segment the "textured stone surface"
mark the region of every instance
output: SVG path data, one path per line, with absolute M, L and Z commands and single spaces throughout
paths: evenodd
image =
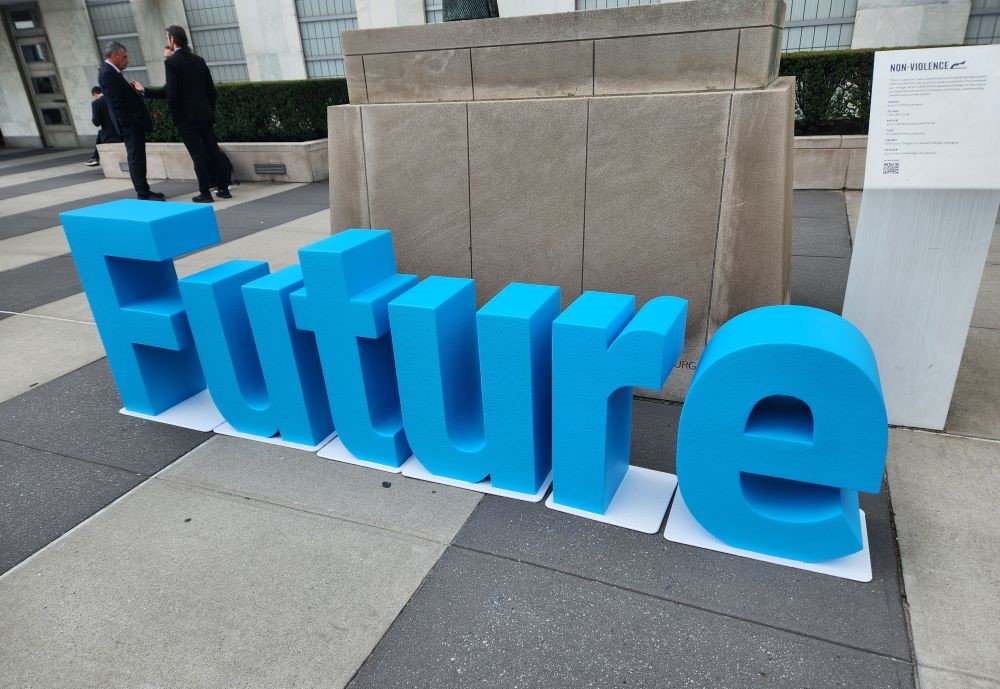
M 344 58 L 344 62 L 349 100 L 350 104 L 361 104 L 368 103 L 366 78 L 364 68 L 363 57 L 359 56 L 349 56 Z
M 850 258 L 791 256 L 791 303 L 824 309 L 840 315 L 842 311 L 850 264 Z
M 1000 559 L 1000 534 L 996 527 L 995 515 L 982 507 L 1000 502 L 1000 454 L 996 443 L 900 429 L 891 431 L 888 469 L 905 586 L 910 609 L 910 620 L 917 663 L 947 670 L 965 672 L 1000 682 L 1000 656 L 995 652 L 1000 645 L 1000 598 L 995 594 L 1000 583 L 995 565 Z
M 594 91 L 597 95 L 680 91 L 733 89 L 739 32 L 735 30 L 679 34 L 670 34 L 596 40 L 594 46 Z
M 651 597 L 633 591 L 506 559 L 453 547 L 448 549 L 351 683 L 350 688 L 460 687 L 642 687 L 673 688 L 699 686 L 728 689 L 762 686 L 786 688 L 849 686 L 859 688 L 912 687 L 912 667 L 904 662 Z
M 791 78 L 782 78 L 771 88 L 761 91 L 738 92 L 733 94 L 715 261 L 709 336 L 732 317 L 758 307 L 784 303 L 789 293 L 789 263 L 791 252 L 791 195 L 794 83 Z
M 363 56 L 368 103 L 430 102 L 441 101 L 471 100 L 473 95 L 470 50 L 441 50 L 396 54 L 380 54 Z
M 362 136 L 362 116 L 360 106 L 338 105 L 327 108 L 329 138 L 331 142 L 329 150 L 329 201 L 331 221 L 331 233 L 354 227 L 369 227 L 368 187 L 365 172 L 365 154 Z
M 838 190 L 844 188 L 851 152 L 840 148 L 832 149 L 812 149 L 796 148 L 794 155 L 795 181 L 795 189 L 809 189 Z
M 401 273 L 416 273 L 422 277 L 433 274 L 466 277 L 471 276 L 467 118 L 466 104 L 443 104 L 362 106 L 371 227 L 392 230 L 399 269 Z
M 208 442 L 186 455 L 159 475 L 164 479 L 237 495 L 404 533 L 444 544 L 449 543 L 482 497 L 479 493 L 384 473 L 366 468 L 320 458 L 316 454 L 239 438 L 216 435 Z
M 833 257 L 850 258 L 852 249 L 847 224 L 843 221 L 820 218 L 795 218 L 792 248 L 793 255 L 817 257 Z
M 701 0 L 689 3 L 668 3 L 603 11 L 573 12 L 558 14 L 430 24 L 424 26 L 383 28 L 361 31 L 346 31 L 341 35 L 344 55 L 401 52 L 578 40 L 763 26 L 781 26 L 785 4 L 779 0 L 754 0 L 747 2 L 735 2 L 731 0 Z
M 472 66 L 474 93 L 477 100 L 593 95 L 593 41 L 579 41 L 575 42 L 477 48 L 472 50 Z
M 66 457 L 6 442 L 0 441 L 0 516 L 0 575 L 142 481 L 144 477 L 134 473 Z
M 561 286 L 564 307 L 580 294 L 583 250 L 584 203 L 587 151 L 587 101 L 582 99 L 479 103 L 469 104 L 470 167 L 473 268 L 480 305 L 512 281 Z
M 1000 329 L 1000 265 L 993 263 L 985 264 L 971 323 L 973 327 Z
M 844 187 L 847 189 L 858 190 L 863 189 L 864 183 L 866 159 L 866 149 L 862 148 L 855 148 L 853 149 L 848 149 L 848 163 L 845 175 L 845 180 Z
M 4 682 L 17 687 L 73 688 L 180 687 L 344 687 L 412 594 L 442 550 L 440 543 L 237 496 L 192 488 L 154 479 L 16 572 L 0 580 L 0 607 L 5 611 L 0 633 Z
M 946 432 L 1000 440 L 1000 330 L 973 327 L 969 329 L 945 428 Z
M 757 27 L 740 30 L 738 57 L 736 67 L 735 87 L 738 89 L 761 88 L 770 84 L 777 76 L 780 57 L 781 29 L 777 27 Z
M 5 372 L 0 379 L 0 401 L 8 400 L 35 387 L 92 362 L 104 356 L 104 350 L 95 326 L 91 324 L 22 315 L 17 315 L 0 321 L 0 338 L 4 351 L 3 360 Z
M 697 361 L 705 342 L 716 242 L 716 234 L 730 100 L 730 94 L 682 94 L 593 99 L 590 111 L 583 289 L 636 294 L 639 307 L 655 295 L 675 295 L 689 300 L 686 339 L 681 360 Z M 667 395 L 675 399 L 686 389 L 694 372 L 677 368 L 667 382 Z

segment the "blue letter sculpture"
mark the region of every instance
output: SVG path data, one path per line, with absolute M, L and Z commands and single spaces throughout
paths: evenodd
M 211 207 L 159 203 L 135 200 L 120 200 L 59 214 L 125 408 L 133 412 L 156 415 L 204 390 L 205 382 L 178 291 L 173 258 L 217 243 L 220 235 Z
M 489 477 L 495 487 L 528 494 L 537 492 L 550 472 L 551 326 L 559 311 L 559 288 L 512 283 L 476 313 L 473 280 L 431 276 L 388 304 L 405 428 L 416 457 L 434 474 L 476 483 Z
M 709 532 L 731 546 L 806 562 L 826 561 L 863 549 L 857 491 L 879 492 L 888 442 L 887 420 L 874 355 L 862 334 L 843 318 L 825 311 L 795 305 L 760 308 L 736 317 L 723 326 L 707 345 L 683 407 L 678 440 L 677 471 L 681 494 L 692 515 Z
M 417 283 L 415 276 L 397 274 L 390 232 L 351 229 L 302 248 L 299 255 L 306 286 L 291 296 L 297 327 L 315 333 L 332 411 L 338 434 L 348 451 L 360 459 L 397 467 L 412 454 L 403 429 L 389 327 L 388 302 Z
M 290 293 L 301 288 L 303 283 L 299 266 L 293 266 L 269 275 L 267 263 L 253 261 L 231 261 L 180 280 L 179 285 L 213 400 L 225 419 L 238 431 L 269 438 L 279 432 L 284 441 L 313 445 L 328 437 L 333 427 L 313 334 L 294 328 L 290 302 Z
M 687 301 L 673 297 L 661 297 L 651 300 L 636 315 L 634 296 L 594 292 L 585 292 L 553 323 L 553 501 L 561 505 L 602 514 L 607 510 L 629 466 L 632 398 L 632 385 L 661 388 L 680 355 L 683 346 Z

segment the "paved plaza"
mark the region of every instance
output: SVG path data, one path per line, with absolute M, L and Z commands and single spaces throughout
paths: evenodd
M 0 151 L 0 652 L 0 688 L 73 689 L 531 687 L 881 688 L 1000 689 L 1000 232 L 995 232 L 946 430 L 941 433 L 892 428 L 886 485 L 879 496 L 862 496 L 872 550 L 873 582 L 859 583 L 683 546 L 662 538 L 585 520 L 525 502 L 489 496 L 339 463 L 273 445 L 175 428 L 125 416 L 61 229 L 58 212 L 132 195 L 130 184 L 84 167 L 87 151 Z M 244 184 L 214 207 L 224 243 L 176 261 L 183 276 L 232 258 L 266 259 L 274 269 L 294 264 L 299 247 L 329 235 L 329 186 L 322 184 Z M 792 302 L 841 312 L 859 193 L 796 191 L 793 210 Z M 640 399 L 634 407 L 632 463 L 673 472 L 679 404 Z M 171 200 L 186 201 L 197 191 L 191 181 L 153 184 Z

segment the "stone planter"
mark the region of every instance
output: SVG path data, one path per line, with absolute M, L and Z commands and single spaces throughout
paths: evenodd
M 843 136 L 819 136 L 795 137 L 793 180 L 793 189 L 836 189 L 859 190 L 863 188 L 867 139 L 865 135 Z
M 245 181 L 300 182 L 308 183 L 328 178 L 328 151 L 327 138 L 303 142 L 278 142 L 224 143 L 219 145 L 232 162 L 237 179 Z M 150 143 L 146 145 L 147 177 L 151 180 L 195 180 L 193 163 L 182 143 Z M 129 178 L 124 144 L 103 144 L 98 147 L 103 171 L 107 178 Z

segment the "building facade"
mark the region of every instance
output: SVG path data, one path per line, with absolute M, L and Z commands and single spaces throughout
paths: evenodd
M 337 77 L 345 75 L 340 35 L 343 30 L 441 22 L 443 13 L 441 0 L 35 0 L 0 0 L 0 134 L 4 145 L 22 147 L 68 147 L 92 145 L 96 132 L 90 121 L 90 88 L 95 84 L 102 46 L 113 39 L 129 47 L 129 76 L 143 83 L 163 84 L 164 27 L 175 23 L 187 28 L 194 49 L 206 59 L 217 82 L 276 80 Z M 1000 0 L 787 0 L 783 51 L 1000 43 Z M 657 0 L 498 0 L 502 16 L 511 16 L 648 4 Z

